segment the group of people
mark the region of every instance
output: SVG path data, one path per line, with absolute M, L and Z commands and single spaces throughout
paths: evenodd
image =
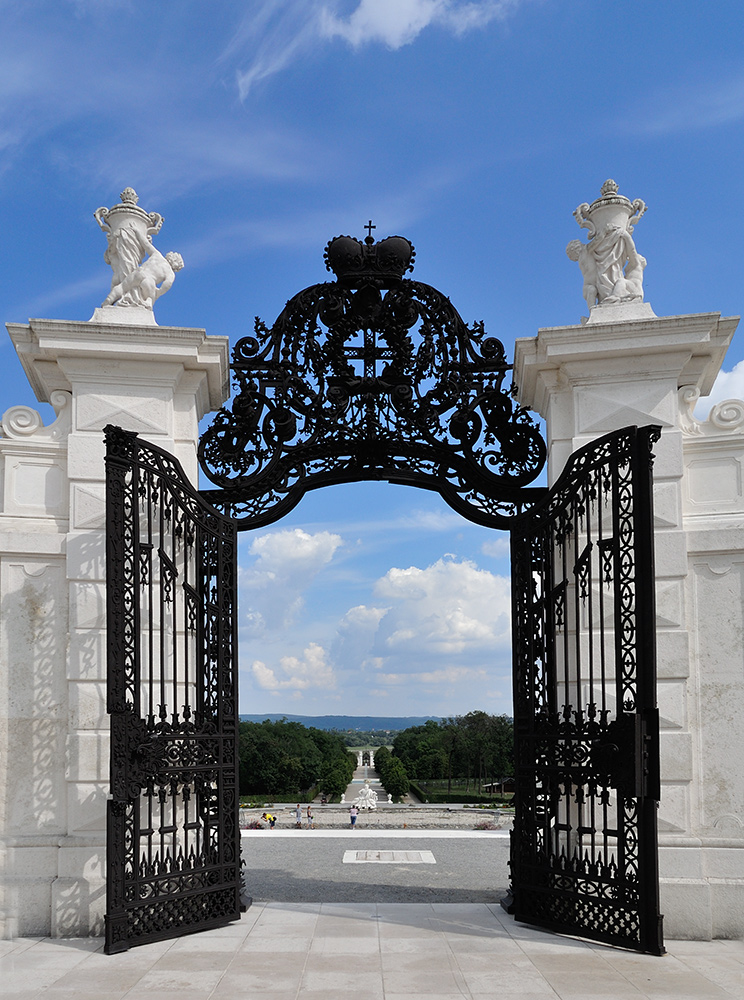
M 314 816 L 312 810 L 312 806 L 308 803 L 305 816 L 305 824 L 307 829 L 315 829 Z M 295 811 L 295 827 L 301 830 L 303 822 L 303 811 L 301 805 L 297 803 Z M 275 826 L 277 817 L 266 810 L 262 815 L 261 819 L 269 824 L 269 828 L 273 830 Z M 355 828 L 356 821 L 359 811 L 356 805 L 352 805 L 349 810 L 350 824 L 351 829 Z

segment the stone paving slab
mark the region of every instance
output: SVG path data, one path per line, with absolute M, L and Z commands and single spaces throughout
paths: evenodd
M 227 927 L 141 947 L 117 956 L 103 956 L 101 939 L 60 940 L 24 939 L 2 943 L 0 950 L 0 994 L 9 1000 L 218 1000 L 257 996 L 260 1000 L 526 1000 L 592 1000 L 608 998 L 643 1000 L 740 1000 L 744 995 L 744 943 L 740 941 L 668 942 L 668 954 L 659 959 L 517 925 L 499 906 L 486 904 L 298 903 L 255 903 L 239 921 Z
M 104 956 L 100 939 L 58 940 L 31 938 L 0 942 L 0 997 L 9 1000 L 224 1000 L 255 996 L 259 1000 L 530 1000 L 728 1000 L 744 998 L 744 941 L 667 942 L 668 954 L 660 959 L 519 925 L 496 902 L 506 884 L 507 839 L 503 832 L 422 831 L 274 831 L 247 832 L 241 839 L 254 883 L 274 895 L 254 903 L 240 920 L 223 928 L 138 947 L 117 956 Z M 350 850 L 431 851 L 436 864 L 343 865 L 343 852 Z M 304 902 L 293 896 L 302 888 L 318 897 Z
M 327 903 L 335 902 L 448 903 L 472 902 L 496 903 L 507 894 L 509 837 L 503 831 L 422 831 L 310 830 L 276 830 L 244 831 L 241 839 L 247 892 L 256 901 Z M 350 850 L 365 852 L 430 852 L 434 857 L 435 864 L 344 864 L 344 854 Z

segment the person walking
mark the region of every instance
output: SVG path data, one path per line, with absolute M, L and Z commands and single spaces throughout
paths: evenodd
M 352 805 L 349 810 L 350 822 L 351 829 L 355 829 L 355 825 L 358 814 L 358 809 L 356 805 Z
M 297 829 L 302 829 L 302 811 L 301 807 L 299 803 L 297 803 L 295 813 L 295 825 Z
M 312 810 L 311 805 L 308 804 L 306 814 L 306 829 L 314 829 L 314 818 Z

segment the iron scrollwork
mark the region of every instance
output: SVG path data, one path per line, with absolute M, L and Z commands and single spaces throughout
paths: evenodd
M 481 322 L 467 326 L 448 298 L 431 286 L 404 277 L 413 266 L 414 248 L 404 237 L 390 237 L 376 244 L 370 235 L 363 242 L 340 236 L 326 246 L 325 261 L 338 280 L 310 286 L 291 298 L 271 329 L 256 318 L 254 335 L 242 338 L 234 347 L 232 369 L 236 394 L 231 405 L 222 408 L 200 441 L 199 459 L 205 474 L 220 488 L 204 492 L 209 501 L 228 510 L 243 528 L 272 523 L 297 504 L 305 491 L 334 483 L 373 479 L 413 485 L 438 491 L 453 508 L 477 523 L 501 527 L 534 500 L 533 490 L 525 489 L 543 469 L 547 450 L 537 426 L 504 385 L 510 368 L 501 341 L 487 335 Z
M 106 951 L 111 954 L 135 945 L 221 924 L 239 917 L 241 884 L 238 815 L 238 740 L 235 613 L 236 525 L 200 498 L 173 457 L 129 432 L 110 426 L 107 430 L 107 556 L 108 708 L 111 718 L 111 799 L 108 805 Z
M 509 908 L 519 920 L 657 954 L 663 953 L 656 847 L 656 806 L 659 795 L 658 754 L 658 714 L 656 709 L 654 583 L 651 476 L 652 448 L 660 429 L 631 427 L 610 434 L 576 452 L 546 498 L 515 521 L 511 534 L 512 556 L 516 803 L 511 855 L 512 897 Z

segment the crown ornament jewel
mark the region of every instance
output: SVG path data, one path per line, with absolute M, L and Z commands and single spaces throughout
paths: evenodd
M 375 228 L 370 221 L 367 225 L 368 233 L 363 242 L 350 236 L 339 236 L 328 242 L 324 254 L 327 270 L 332 271 L 341 285 L 352 289 L 370 285 L 380 288 L 391 287 L 400 283 L 407 272 L 414 270 L 415 248 L 404 236 L 390 236 L 376 243 L 370 231 Z

